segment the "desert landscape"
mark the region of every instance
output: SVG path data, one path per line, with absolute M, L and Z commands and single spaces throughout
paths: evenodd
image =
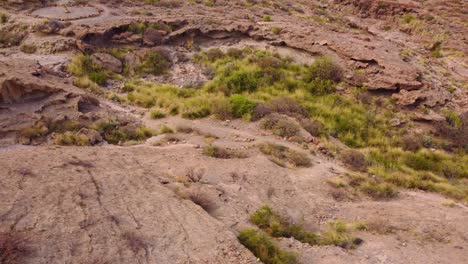
M 284 0 L 97 0 L 0 0 L 0 264 L 48 263 L 93 264 L 135 263 L 168 264 L 277 264 L 354 263 L 389 264 L 468 263 L 468 2 L 460 0 L 313 0 Z

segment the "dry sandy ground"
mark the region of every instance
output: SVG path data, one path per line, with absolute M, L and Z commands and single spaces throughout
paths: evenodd
M 331 196 L 332 187 L 326 181 L 344 174 L 345 170 L 337 164 L 322 157 L 312 156 L 314 164 L 311 168 L 292 169 L 280 167 L 270 161 L 252 146 L 261 141 L 282 141 L 271 137 L 257 133 L 255 125 L 236 122 L 225 125 L 206 120 L 189 123 L 207 134 L 220 136 L 215 144 L 243 150 L 250 156 L 244 159 L 218 159 L 205 156 L 198 146 L 206 144 L 202 136 L 193 134 L 178 134 L 180 143 L 152 146 L 153 139 L 148 140 L 147 144 L 129 147 L 106 146 L 98 147 L 11 147 L 0 152 L 0 165 L 2 169 L 0 200 L 1 231 L 15 230 L 28 237 L 27 244 L 32 250 L 28 263 L 137 263 L 223 263 L 253 263 L 256 259 L 238 243 L 235 236 L 238 231 L 249 226 L 248 217 L 260 207 L 267 204 L 287 217 L 311 230 L 322 230 L 326 221 L 339 220 L 349 223 L 369 223 L 373 230 L 355 232 L 366 242 L 353 251 L 336 247 L 314 247 L 289 239 L 279 241 L 284 248 L 297 253 L 303 263 L 467 263 L 468 231 L 466 224 L 468 209 L 460 204 L 452 208 L 441 204 L 446 200 L 438 195 L 419 192 L 401 192 L 399 198 L 388 201 L 373 201 L 366 198 L 338 201 Z M 189 200 L 181 198 L 185 192 L 203 192 L 213 202 L 207 212 Z M 199 182 L 187 183 L 191 168 L 202 178 Z M 180 123 L 180 119 L 165 121 L 152 121 L 149 126 L 157 127 L 162 123 Z M 290 147 L 301 148 L 290 143 Z

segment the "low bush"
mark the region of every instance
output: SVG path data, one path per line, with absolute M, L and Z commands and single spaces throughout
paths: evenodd
M 336 82 L 340 82 L 343 76 L 343 71 L 341 67 L 328 57 L 320 57 L 315 60 L 313 64 L 309 68 L 308 77 L 310 81 L 318 79 L 321 80 L 330 80 Z
M 251 115 L 252 112 L 256 105 L 256 103 L 243 96 L 239 95 L 232 95 L 230 99 L 230 103 L 232 111 L 233 116 L 237 118 L 240 118 L 246 115 Z

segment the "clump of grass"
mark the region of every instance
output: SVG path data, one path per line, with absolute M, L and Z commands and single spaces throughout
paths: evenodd
M 241 243 L 247 248 L 258 258 L 265 264 L 295 264 L 299 263 L 294 255 L 282 250 L 277 247 L 269 236 L 260 231 L 252 229 L 248 229 L 240 231 L 238 238 Z
M 213 145 L 208 145 L 203 148 L 203 154 L 208 156 L 211 157 L 222 159 L 245 158 L 246 158 L 246 155 L 240 152 L 223 148 Z
M 150 117 L 153 119 L 160 119 L 166 117 L 166 114 L 163 112 L 159 110 L 154 110 L 150 112 Z
M 260 151 L 265 154 L 269 156 L 270 160 L 279 165 L 285 167 L 288 163 L 296 167 L 311 167 L 312 163 L 311 159 L 304 153 L 298 152 L 287 147 L 281 145 L 269 143 L 263 143 L 259 145 Z
M 98 65 L 93 64 L 89 56 L 87 55 L 79 55 L 74 57 L 68 66 L 68 69 L 71 74 L 78 78 L 74 82 L 75 85 L 81 88 L 87 88 L 95 86 L 106 85 L 108 78 L 108 73 Z
M 78 134 L 75 132 L 68 131 L 64 133 L 57 133 L 53 134 L 52 138 L 53 138 L 56 145 L 61 145 L 68 146 L 72 145 L 79 146 L 86 146 L 90 145 L 89 140 L 89 139 L 86 135 L 80 134 Z
M 344 248 L 354 249 L 358 245 L 360 245 L 363 241 L 362 239 L 353 237 L 347 234 L 348 229 L 345 223 L 338 221 L 334 222 L 328 222 L 328 226 L 326 230 L 320 234 L 320 245 L 333 245 L 338 246 Z

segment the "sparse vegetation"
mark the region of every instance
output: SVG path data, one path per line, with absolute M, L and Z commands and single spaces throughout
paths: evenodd
M 211 157 L 222 159 L 245 158 L 247 158 L 245 154 L 238 151 L 236 151 L 228 149 L 213 145 L 208 145 L 203 148 L 203 154 L 204 154 Z
M 247 229 L 240 232 L 238 238 L 241 243 L 247 248 L 258 258 L 265 264 L 297 264 L 298 262 L 294 254 L 289 253 L 278 248 L 274 243 L 270 237 L 263 232 L 252 229 Z
M 287 238 L 292 237 L 303 243 L 307 243 L 311 245 L 333 245 L 345 248 L 355 248 L 356 245 L 363 243 L 361 239 L 353 237 L 347 234 L 348 228 L 343 222 L 329 222 L 328 227 L 325 231 L 318 234 L 311 232 L 305 231 L 302 226 L 289 223 L 284 217 L 282 217 L 268 206 L 264 206 L 250 217 L 250 221 L 266 233 L 274 237 L 285 237 Z

